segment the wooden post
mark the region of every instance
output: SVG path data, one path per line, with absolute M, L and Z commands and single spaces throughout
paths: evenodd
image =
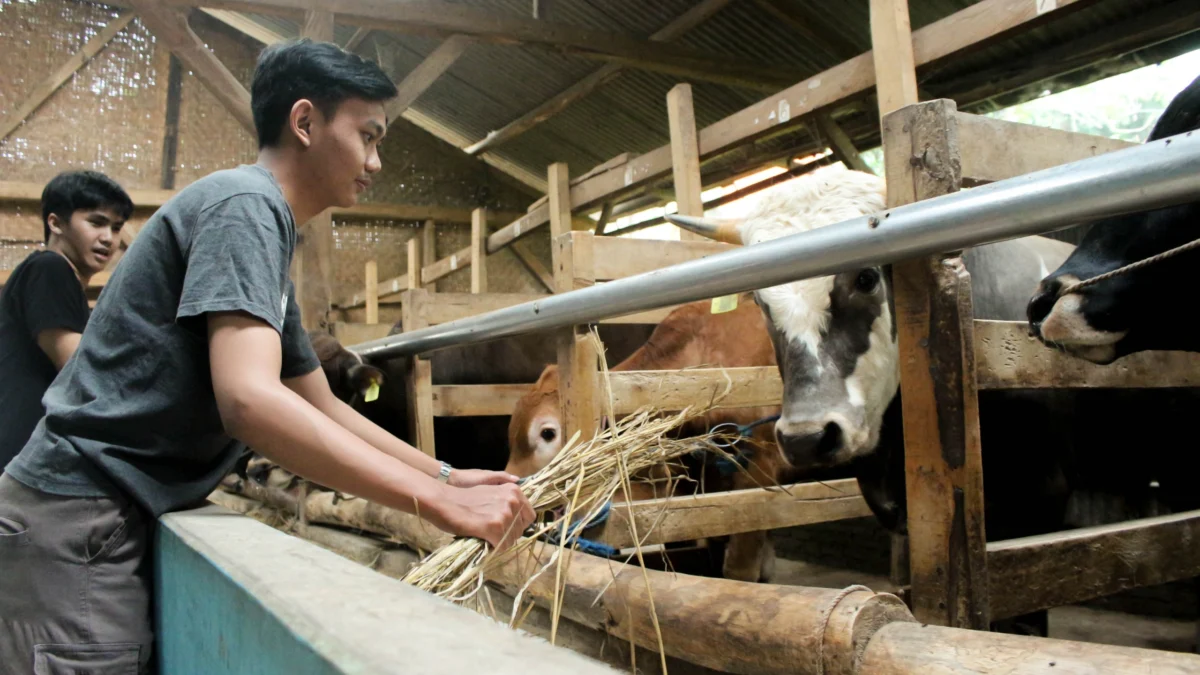
M 487 239 L 488 235 L 487 220 L 487 208 L 480 208 L 472 211 L 471 234 L 471 293 L 484 293 L 488 292 L 487 267 Z
M 870 0 L 870 18 L 878 104 L 881 120 L 887 114 L 904 106 L 917 103 L 919 99 L 916 82 L 912 35 L 909 16 L 908 0 Z
M 366 323 L 371 324 L 377 324 L 379 321 L 378 294 L 378 283 L 377 262 L 372 260 L 365 263 L 365 303 Z
M 581 432 L 581 440 L 591 439 L 598 430 L 600 412 L 597 395 L 598 381 L 598 354 L 588 333 L 587 326 L 576 326 L 560 330 L 557 337 L 557 358 L 560 380 L 559 389 L 563 438 L 569 438 L 577 431 Z M 553 240 L 555 292 L 561 293 L 594 284 L 593 261 L 593 234 L 589 232 L 569 232 Z
M 414 446 L 430 456 L 435 456 L 432 373 L 430 359 L 419 357 L 410 357 L 410 367 L 407 385 L 410 437 Z M 402 293 L 402 320 L 403 332 L 409 332 L 427 327 L 428 323 L 425 317 L 424 306 L 428 299 L 428 291 L 418 288 L 414 288 Z
M 682 82 L 668 91 L 667 102 L 674 181 L 677 212 L 681 215 L 701 217 L 705 214 L 701 196 L 702 188 L 699 155 L 699 149 L 691 85 Z M 705 240 L 702 236 L 680 229 L 680 237 L 682 241 Z
M 894 266 L 894 291 L 901 371 L 913 613 L 923 622 L 987 630 L 990 621 L 982 473 L 970 277 L 957 253 L 901 262 Z M 889 208 L 960 190 L 961 182 L 954 103 L 945 99 L 903 108 L 884 117 L 883 132 Z
M 326 317 L 331 305 L 331 284 L 333 237 L 332 212 L 328 209 L 302 226 L 297 253 L 299 265 L 296 271 L 298 304 L 300 308 L 303 326 L 308 330 L 322 329 L 327 323 Z
M 437 282 L 432 282 L 429 284 L 421 284 L 423 267 L 421 239 L 415 236 L 408 240 L 407 245 L 407 257 L 406 261 L 407 273 L 407 288 L 410 290 L 421 288 L 430 288 Z
M 420 243 L 422 265 L 427 266 L 432 264 L 437 261 L 436 252 L 436 226 L 434 220 L 427 220 L 421 228 L 421 245 Z M 434 291 L 436 282 L 432 282 L 428 284 L 420 284 L 420 287 Z
M 552 241 L 557 241 L 561 235 L 572 231 L 570 192 L 568 165 L 564 163 L 556 163 L 550 165 L 548 169 L 548 181 L 549 215 Z

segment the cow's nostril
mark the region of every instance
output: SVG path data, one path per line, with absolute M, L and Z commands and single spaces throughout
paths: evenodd
M 826 455 L 833 454 L 841 448 L 842 444 L 842 431 L 839 425 L 834 422 L 831 422 L 825 425 L 816 448 L 816 455 Z
M 1031 325 L 1035 326 L 1040 325 L 1051 312 L 1057 299 L 1056 294 L 1044 291 L 1039 291 L 1031 300 L 1027 307 L 1027 316 Z

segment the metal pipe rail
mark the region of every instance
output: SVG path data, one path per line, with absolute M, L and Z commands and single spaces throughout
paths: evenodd
M 1105 217 L 1169 206 L 1200 199 L 1200 133 L 1188 133 L 866 216 L 701 259 L 436 326 L 363 343 L 350 348 L 363 357 L 377 359 L 426 353 L 455 346 L 595 321 L 672 305 L 778 285 L 788 282 L 1051 231 Z

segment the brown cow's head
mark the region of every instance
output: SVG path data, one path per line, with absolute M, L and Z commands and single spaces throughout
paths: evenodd
M 878 443 L 884 414 L 899 387 L 897 344 L 887 280 L 880 268 L 866 268 L 841 274 L 795 282 L 758 291 L 755 298 L 766 315 L 784 387 L 781 418 L 775 425 L 776 440 L 788 461 L 799 470 L 839 465 L 874 451 Z M 883 210 L 883 181 L 874 175 L 852 171 L 833 165 L 780 185 L 738 223 L 720 223 L 691 219 L 670 218 L 685 228 L 716 239 L 753 245 Z
M 530 391 L 520 398 L 510 419 L 509 434 L 509 458 L 506 471 L 519 477 L 531 475 L 547 465 L 561 449 L 563 444 L 559 405 L 559 380 L 556 366 L 548 366 Z
M 1200 252 L 1194 251 L 1066 293 L 1073 283 L 1098 276 L 1187 243 L 1200 235 L 1200 201 L 1188 204 L 1110 218 L 1094 223 L 1076 250 L 1061 267 L 1042 280 L 1027 309 L 1031 332 L 1047 344 L 1094 363 L 1107 364 L 1125 355 L 1139 351 L 1173 349 L 1200 351 L 1200 342 L 1186 317 L 1190 313 L 1184 289 L 1190 287 L 1193 269 L 1200 260 Z M 1200 130 L 1200 76 L 1171 102 L 1150 134 L 1148 142 Z
M 383 372 L 379 369 L 364 363 L 360 357 L 346 349 L 333 337 L 325 333 L 314 331 L 309 333 L 310 340 L 334 395 L 350 405 L 356 405 L 373 385 L 382 386 L 385 378 Z

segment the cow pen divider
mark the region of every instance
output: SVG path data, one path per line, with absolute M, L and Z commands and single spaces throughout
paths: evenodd
M 1109 368 L 1085 364 L 1039 345 L 1017 324 L 972 320 L 968 277 L 951 258 L 941 264 L 941 253 L 1015 237 L 1047 232 L 1101 217 L 1200 199 L 1200 134 L 1188 134 L 1133 147 L 1084 135 L 976 117 L 957 112 L 948 100 L 904 108 L 888 117 L 884 132 L 886 153 L 893 195 L 908 189 L 909 198 L 883 212 L 772 241 L 770 245 L 728 248 L 700 242 L 677 243 L 705 257 L 648 272 L 607 246 L 655 247 L 666 251 L 668 242 L 620 242 L 571 231 L 555 240 L 556 285 L 564 292 L 485 314 L 353 346 L 366 359 L 404 356 L 534 331 L 558 329 L 565 424 L 580 430 L 596 420 L 594 355 L 575 327 L 608 318 L 882 263 L 898 263 L 896 289 L 902 364 L 914 349 L 950 349 L 938 355 L 941 363 L 962 364 L 952 375 L 961 379 L 958 402 L 933 398 L 928 365 L 904 365 L 901 380 L 906 391 L 924 388 L 904 397 L 906 409 L 923 400 L 923 409 L 904 418 L 909 460 L 931 461 L 912 444 L 938 438 L 937 414 L 967 410 L 955 424 L 977 424 L 977 388 L 1122 387 L 1187 386 L 1200 381 L 1200 358 L 1167 352 L 1134 355 Z M 910 516 L 913 608 L 922 622 L 985 628 L 990 620 L 1060 604 L 1064 597 L 1076 602 L 1136 587 L 1200 574 L 1200 556 L 1175 555 L 1169 547 L 1198 528 L 1200 512 L 1155 525 L 1160 534 L 1140 549 L 1123 547 L 1129 532 L 1099 532 L 1086 544 L 1099 558 L 1120 553 L 1127 564 L 1103 566 L 1104 574 L 1077 575 L 1076 533 L 1066 532 L 1030 544 L 1025 557 L 1008 548 L 994 560 L 990 584 L 982 528 L 981 476 L 976 430 L 965 453 L 968 468 L 941 469 L 937 486 L 913 486 L 917 478 L 910 464 L 910 509 L 927 509 L 920 523 Z M 1049 582 L 1038 585 L 1004 584 L 1022 573 L 1006 561 L 1029 562 L 1032 555 Z M 939 310 L 954 320 L 942 330 L 930 332 L 927 314 L 931 298 L 950 305 Z M 989 587 L 1011 597 L 988 610 Z M 979 523 L 958 539 L 950 535 L 965 522 Z M 745 379 L 765 383 L 771 375 L 763 368 Z M 933 281 L 914 273 L 914 268 L 939 274 Z M 918 262 L 929 255 L 938 256 L 936 266 Z M 614 389 L 622 390 L 621 374 L 614 373 Z M 932 504 L 929 494 L 951 497 Z M 642 388 L 649 404 L 654 390 Z M 966 498 L 955 504 L 955 489 Z

